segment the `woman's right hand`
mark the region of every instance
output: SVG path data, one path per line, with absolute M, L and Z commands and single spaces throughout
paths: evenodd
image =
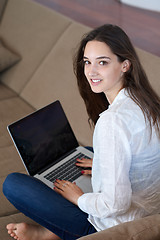
M 93 159 L 88 159 L 84 158 L 82 159 L 77 159 L 76 166 L 78 166 L 84 168 L 82 171 L 82 174 L 87 175 L 91 175 L 92 173 L 92 165 Z

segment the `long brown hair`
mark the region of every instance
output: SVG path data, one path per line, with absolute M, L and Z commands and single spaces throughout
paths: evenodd
M 84 73 L 84 65 L 83 61 L 85 46 L 90 41 L 95 40 L 106 43 L 110 48 L 113 53 L 118 57 L 118 61 L 122 63 L 125 59 L 129 60 L 131 65 L 128 71 L 124 73 L 124 85 L 123 87 L 127 90 L 129 95 L 133 100 L 141 109 L 144 115 L 146 121 L 148 120 L 150 127 L 152 133 L 152 125 L 156 127 L 159 137 L 160 135 L 160 130 L 159 126 L 160 118 L 160 100 L 159 96 L 155 93 L 150 84 L 144 70 L 142 66 L 135 50 L 129 38 L 126 34 L 120 27 L 110 24 L 106 24 L 95 29 L 86 34 L 81 41 L 76 55 L 74 59 L 74 71 L 77 78 L 77 82 L 79 89 L 81 95 L 85 103 L 87 111 L 89 116 L 89 120 L 95 125 L 99 117 L 99 114 L 108 108 L 109 104 L 107 99 L 104 93 L 93 93 Z

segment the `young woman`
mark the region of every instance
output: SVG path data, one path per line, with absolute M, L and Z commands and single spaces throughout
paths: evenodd
M 77 160 L 77 165 L 82 166 L 92 166 L 92 182 L 93 192 L 84 194 L 80 188 L 73 183 L 62 180 L 57 180 L 54 185 L 54 191 L 39 181 L 29 176 L 16 173 L 9 175 L 5 181 L 3 189 L 6 196 L 15 207 L 44 227 L 24 224 L 7 224 L 8 233 L 14 238 L 19 240 L 76 239 L 82 236 L 106 229 L 118 224 L 140 218 L 160 212 L 160 179 L 159 175 L 160 169 L 160 99 L 152 89 L 135 51 L 127 35 L 118 26 L 108 25 L 104 25 L 88 33 L 81 41 L 74 63 L 74 68 L 78 83 L 80 93 L 85 102 L 89 118 L 91 124 L 95 126 L 93 141 L 94 155 L 93 162 L 87 159 L 81 160 Z

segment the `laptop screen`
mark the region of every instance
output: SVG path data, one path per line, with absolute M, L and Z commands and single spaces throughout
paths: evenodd
M 40 172 L 45 168 L 50 166 L 56 163 L 65 155 L 73 150 L 78 147 L 78 143 L 68 121 L 59 101 L 57 101 L 37 111 L 14 123 L 8 126 L 8 129 L 10 133 L 18 151 L 27 169 L 28 173 L 32 176 Z

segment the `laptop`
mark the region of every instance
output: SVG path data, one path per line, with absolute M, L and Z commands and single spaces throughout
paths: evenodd
M 85 192 L 92 192 L 91 181 L 91 176 L 81 175 L 82 168 L 76 166 L 75 163 L 77 158 L 93 158 L 93 153 L 87 149 L 79 145 L 59 100 L 54 102 L 11 124 L 7 128 L 15 146 L 29 175 L 39 179 L 47 185 L 53 189 L 53 186 L 56 179 L 62 179 L 74 182 Z

